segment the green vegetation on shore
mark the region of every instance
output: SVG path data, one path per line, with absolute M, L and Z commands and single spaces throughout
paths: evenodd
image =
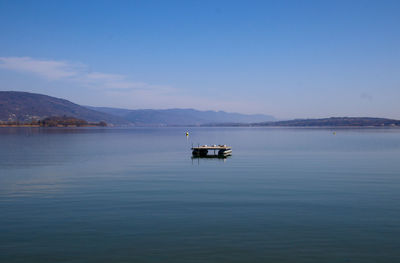
M 40 120 L 36 120 L 29 122 L 7 121 L 9 122 L 0 122 L 0 127 L 106 127 L 108 124 L 103 121 L 97 123 L 91 122 L 84 120 L 66 116 L 53 116 Z

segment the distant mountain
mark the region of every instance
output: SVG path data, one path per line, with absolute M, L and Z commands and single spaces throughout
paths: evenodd
M 210 123 L 225 123 L 236 122 L 244 123 L 265 122 L 274 120 L 273 116 L 263 115 L 248 115 L 236 113 L 229 113 L 221 111 L 200 111 L 192 109 L 179 109 L 157 110 L 146 109 L 144 110 L 134 110 L 100 107 L 85 107 L 71 102 L 67 100 L 39 94 L 25 92 L 7 91 L 0 91 L 0 121 L 7 121 L 30 122 L 36 120 L 43 120 L 44 118 L 58 116 L 66 116 L 81 119 L 90 122 L 98 122 L 103 121 L 108 124 L 121 125 L 152 126 L 169 126 L 200 125 Z
M 109 124 L 114 124 L 118 125 L 130 123 L 119 117 L 102 112 L 98 112 L 76 104 L 64 99 L 61 99 L 44 95 L 25 92 L 7 91 L 0 91 L 0 121 L 11 121 L 28 122 L 33 120 L 37 120 L 52 116 L 67 116 L 82 119 L 91 122 L 97 122 L 104 121 Z
M 90 122 L 106 122 L 107 124 L 122 125 L 151 126 L 183 126 L 188 125 L 211 126 L 260 126 L 283 127 L 400 127 L 400 120 L 381 118 L 359 117 L 337 117 L 317 119 L 300 119 L 284 121 L 276 121 L 272 116 L 266 115 L 250 115 L 235 113 L 229 113 L 221 111 L 200 111 L 192 109 L 178 109 L 156 110 L 147 109 L 139 110 L 132 110 L 115 108 L 99 107 L 84 107 L 66 100 L 39 94 L 25 92 L 7 91 L 0 91 L 0 121 L 7 122 L 7 121 L 30 122 L 56 116 L 66 116 L 83 120 Z
M 229 113 L 222 111 L 202 111 L 191 109 L 177 109 L 155 110 L 151 109 L 131 110 L 115 108 L 99 107 L 88 107 L 90 109 L 118 116 L 124 118 L 124 119 L 137 125 L 169 126 L 196 125 L 201 125 L 210 123 L 233 123 L 231 122 L 246 123 L 263 122 L 275 120 L 273 116 L 257 114 L 250 115 L 235 113 Z
M 284 121 L 270 122 L 255 123 L 250 126 L 268 126 L 291 127 L 383 127 L 400 127 L 400 120 L 381 118 L 359 117 L 330 117 L 332 118 L 312 119 L 300 119 Z

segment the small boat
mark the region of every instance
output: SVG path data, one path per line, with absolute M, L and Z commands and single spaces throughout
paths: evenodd
M 192 155 L 196 157 L 223 157 L 221 158 L 226 157 L 232 155 L 232 149 L 230 146 L 224 145 L 218 145 L 218 146 L 214 144 L 210 146 L 206 145 L 196 147 L 192 147 Z M 208 152 L 211 150 L 215 151 L 213 155 L 209 155 Z

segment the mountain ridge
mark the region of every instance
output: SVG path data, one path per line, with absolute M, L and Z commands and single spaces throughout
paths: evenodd
M 59 116 L 66 116 L 81 119 L 90 122 L 105 122 L 112 125 L 159 126 L 227 126 L 260 127 L 400 127 L 400 120 L 385 118 L 363 117 L 338 117 L 276 121 L 273 116 L 258 114 L 250 114 L 230 113 L 222 111 L 201 111 L 193 109 L 142 109 L 134 110 L 118 108 L 82 106 L 64 99 L 35 93 L 16 91 L 0 91 L 0 122 L 18 122 L 27 123 L 45 119 L 45 118 Z
M 0 121 L 11 121 L 28 122 L 42 119 L 53 116 L 66 116 L 78 118 L 88 121 L 97 122 L 104 121 L 108 123 L 121 125 L 127 123 L 126 121 L 119 117 L 100 112 L 97 112 L 64 99 L 41 94 L 17 91 L 0 91 Z
M 220 122 L 224 123 L 233 122 L 239 122 L 248 123 L 274 120 L 273 116 L 258 114 L 251 115 L 236 113 L 229 113 L 222 111 L 201 111 L 193 109 L 179 109 L 179 108 L 160 110 L 156 109 L 145 109 L 133 110 L 117 108 L 82 106 L 62 98 L 58 98 L 42 94 L 18 91 L 0 91 L 0 122 L 15 121 L 25 123 L 35 121 L 54 116 L 65 116 L 83 119 L 90 122 L 99 122 L 103 121 L 109 124 L 120 126 L 124 125 L 147 126 L 197 126 L 208 123 L 215 123 Z
M 201 125 L 209 123 L 215 123 L 222 122 L 227 123 L 235 121 L 236 122 L 248 123 L 275 120 L 275 118 L 269 115 L 257 114 L 247 114 L 233 113 L 222 111 L 202 111 L 194 109 L 183 109 L 179 108 L 165 109 L 140 109 L 132 110 L 119 108 L 103 107 L 94 107 L 86 106 L 91 109 L 115 115 L 121 117 L 138 125 L 170 126 L 183 125 Z

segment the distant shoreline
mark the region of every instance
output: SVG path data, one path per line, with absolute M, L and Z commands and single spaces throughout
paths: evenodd
M 92 125 L 83 125 L 79 126 L 73 125 L 62 126 L 64 125 L 52 126 L 28 125 L 0 125 L 0 128 L 50 128 L 54 129 L 65 128 L 117 128 L 153 128 L 249 128 L 286 129 L 348 129 L 394 129 L 400 129 L 400 126 L 262 126 L 242 125 L 238 126 L 222 125 L 217 126 L 213 125 L 207 126 L 203 125 L 199 126 L 188 125 L 176 126 L 178 125 L 158 126 L 144 126 L 140 125 L 124 126 L 118 126 L 110 125 L 106 126 Z
M 5 128 L 9 127 L 18 128 L 73 128 L 90 127 L 106 127 L 108 126 L 92 125 L 79 125 L 81 126 L 73 125 L 69 125 L 65 126 L 61 125 L 55 126 L 46 126 L 34 125 L 24 124 L 22 125 L 0 125 L 0 127 L 4 127 Z
M 60 128 L 65 127 L 105 127 L 108 125 L 104 121 L 98 122 L 100 123 L 89 122 L 85 120 L 72 117 L 64 116 L 51 116 L 53 117 L 48 117 L 42 120 L 37 120 L 30 122 L 10 121 L 6 121 L 0 122 L 0 127 L 56 127 Z

